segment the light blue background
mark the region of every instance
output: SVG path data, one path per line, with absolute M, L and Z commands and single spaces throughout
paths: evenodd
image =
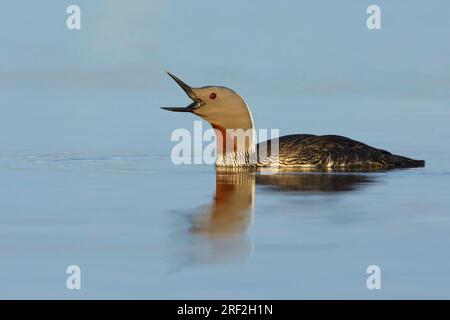
M 252 108 L 257 126 L 281 128 L 284 132 L 345 133 L 347 124 L 329 121 L 324 127 L 324 119 L 309 119 L 311 109 L 322 109 L 324 116 L 334 118 L 337 112 L 345 112 L 349 104 L 357 103 L 368 112 L 395 113 L 396 109 L 381 102 L 370 108 L 363 103 L 372 98 L 388 100 L 410 99 L 428 110 L 427 115 L 436 112 L 427 99 L 448 101 L 450 94 L 450 44 L 448 40 L 450 4 L 446 1 L 376 1 L 382 9 L 382 31 L 369 31 L 366 27 L 366 9 L 371 1 L 288 1 L 228 2 L 200 1 L 191 2 L 179 1 L 77 1 L 82 10 L 82 31 L 68 31 L 65 26 L 66 8 L 72 1 L 3 1 L 0 16 L 1 25 L 0 76 L 1 100 L 0 137 L 2 152 L 49 151 L 72 151 L 76 149 L 148 151 L 163 147 L 172 128 L 185 126 L 187 119 L 160 112 L 159 106 L 186 103 L 184 95 L 164 73 L 167 68 L 193 85 L 221 84 L 231 87 L 243 95 Z M 382 130 L 411 130 L 411 121 L 403 121 Z M 333 110 L 325 110 L 320 104 L 332 98 Z M 365 130 L 380 128 L 378 124 L 364 123 Z M 363 131 L 352 135 L 366 139 Z

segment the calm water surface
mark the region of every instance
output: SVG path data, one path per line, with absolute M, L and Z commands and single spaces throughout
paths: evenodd
M 0 297 L 5 298 L 371 298 L 450 298 L 450 257 L 447 252 L 450 241 L 450 146 L 448 126 L 438 127 L 448 114 L 445 104 L 435 103 L 431 120 L 424 119 L 421 109 L 413 110 L 405 103 L 399 105 L 400 111 L 388 117 L 382 112 L 365 124 L 367 129 L 356 134 L 398 153 L 426 159 L 426 168 L 373 172 L 307 173 L 303 172 L 263 173 L 222 173 L 207 165 L 173 165 L 168 155 L 173 144 L 167 135 L 160 134 L 161 147 L 134 146 L 122 152 L 49 152 L 42 148 L 41 152 L 11 152 L 0 155 L 0 186 L 2 211 L 0 216 L 1 252 Z M 340 122 L 348 124 L 341 132 L 358 132 L 360 122 L 352 121 L 359 110 L 356 105 L 333 119 L 324 117 L 324 128 Z M 70 291 L 65 288 L 65 267 L 75 263 L 82 268 L 82 291 Z M 382 290 L 369 291 L 366 287 L 366 267 L 373 263 L 382 268 Z M 189 128 L 194 118 L 174 118 L 153 109 L 148 112 L 159 117 L 164 124 L 151 130 L 170 132 L 171 119 L 182 122 Z M 396 132 L 395 122 L 405 118 L 408 124 L 402 132 Z M 262 108 L 254 118 L 267 122 Z M 323 110 L 309 112 L 310 118 L 321 117 Z M 383 131 L 376 129 L 383 121 L 388 129 Z M 296 127 L 295 121 L 290 120 L 285 127 Z

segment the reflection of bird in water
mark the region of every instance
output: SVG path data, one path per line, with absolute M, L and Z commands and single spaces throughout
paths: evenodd
M 206 235 L 210 237 L 225 237 L 243 233 L 250 224 L 254 200 L 255 176 L 252 172 L 218 172 L 216 174 L 216 187 L 214 199 L 212 203 L 201 208 L 193 221 L 192 232 L 198 234 Z
M 366 184 L 373 183 L 375 179 L 369 175 L 357 174 L 333 173 L 287 173 L 285 174 L 261 174 L 256 176 L 256 184 L 267 187 L 267 189 L 273 192 L 281 191 L 288 192 L 292 191 L 299 192 L 333 192 L 350 191 L 355 190 Z
M 246 232 L 251 223 L 254 200 L 255 182 L 255 173 L 247 171 L 233 172 L 222 172 L 216 171 L 215 195 L 212 201 L 197 208 L 188 214 L 189 224 L 188 233 L 184 235 L 180 245 L 185 253 L 182 257 L 187 258 L 190 263 L 210 263 L 234 261 L 247 256 L 252 251 L 252 242 Z M 177 233 L 177 238 L 182 234 Z
M 252 213 L 254 202 L 255 185 L 264 187 L 266 191 L 277 193 L 288 192 L 337 192 L 357 190 L 363 186 L 375 182 L 373 176 L 361 173 L 329 172 L 310 172 L 268 173 L 257 173 L 246 170 L 230 169 L 226 170 L 217 170 L 216 175 L 216 185 L 215 196 L 211 204 L 202 206 L 192 218 L 192 224 L 191 233 L 199 234 L 214 238 L 234 236 L 245 232 L 251 222 Z
M 253 247 L 251 239 L 246 233 L 252 221 L 255 192 L 255 186 L 262 186 L 265 192 L 280 194 L 296 192 L 297 193 L 346 192 L 356 190 L 375 181 L 372 175 L 361 173 L 332 173 L 282 172 L 268 174 L 246 170 L 229 169 L 216 171 L 216 190 L 212 201 L 196 209 L 189 216 L 189 226 L 188 233 L 183 236 L 182 245 L 185 249 L 191 263 L 206 263 L 232 261 L 244 258 L 251 252 Z
M 164 107 L 163 109 L 171 111 L 193 113 L 210 123 L 216 131 L 217 150 L 216 155 L 216 165 L 223 167 L 265 167 L 269 166 L 292 167 L 333 168 L 389 168 L 412 167 L 423 167 L 426 163 L 422 160 L 416 160 L 393 154 L 387 151 L 369 146 L 363 143 L 339 135 L 327 135 L 319 136 L 307 134 L 297 134 L 284 136 L 274 140 L 269 140 L 272 150 L 272 156 L 268 157 L 269 152 L 265 142 L 256 145 L 254 137 L 254 126 L 251 112 L 242 98 L 232 90 L 221 86 L 209 86 L 198 88 L 192 88 L 175 76 L 169 73 L 193 101 L 188 107 Z M 275 157 L 273 155 L 275 147 L 278 151 Z M 242 138 L 236 137 L 239 131 Z

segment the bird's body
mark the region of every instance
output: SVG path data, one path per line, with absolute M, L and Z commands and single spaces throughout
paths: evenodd
M 416 160 L 401 156 L 395 155 L 387 151 L 369 146 L 363 143 L 339 135 L 322 135 L 298 134 L 283 136 L 277 139 L 255 144 L 255 132 L 252 115 L 247 105 L 241 97 L 234 91 L 225 87 L 217 86 L 209 86 L 198 88 L 192 88 L 171 73 L 168 74 L 176 81 L 193 101 L 188 107 L 164 107 L 165 110 L 180 112 L 191 112 L 209 122 L 216 131 L 216 167 L 282 167 L 319 168 L 331 168 L 342 169 L 347 168 L 384 169 L 418 167 L 423 167 L 426 163 L 422 160 Z
M 324 135 L 320 136 L 305 134 L 296 134 L 279 137 L 278 142 L 278 156 L 273 158 L 269 163 L 266 156 L 258 156 L 258 166 L 276 165 L 282 167 L 326 168 L 355 168 L 380 169 L 414 167 L 424 167 L 424 160 L 416 160 L 396 155 L 384 150 L 375 148 L 343 136 L 333 135 Z M 271 146 L 273 142 L 270 140 L 257 145 L 257 155 L 271 155 Z M 273 159 L 278 159 L 278 163 L 273 163 Z

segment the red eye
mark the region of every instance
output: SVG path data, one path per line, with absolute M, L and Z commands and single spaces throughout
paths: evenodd
M 210 94 L 209 97 L 211 99 L 215 99 L 217 97 L 216 92 L 215 94 L 214 92 Z

